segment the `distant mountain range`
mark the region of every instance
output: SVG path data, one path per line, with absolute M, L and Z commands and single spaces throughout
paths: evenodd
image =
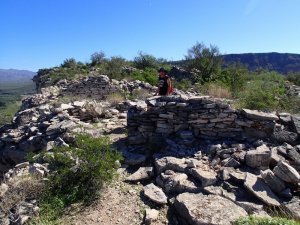
M 239 62 L 246 65 L 249 70 L 263 69 L 271 71 L 277 71 L 283 74 L 287 74 L 290 72 L 300 72 L 300 54 L 280 53 L 271 52 L 273 53 L 255 53 L 235 54 L 231 54 L 223 55 L 223 61 L 225 66 L 231 63 Z
M 0 83 L 9 82 L 21 82 L 30 81 L 36 73 L 31 71 L 24 70 L 6 69 L 0 69 Z
M 245 65 L 250 70 L 259 70 L 261 69 L 271 71 L 276 71 L 282 74 L 287 74 L 291 72 L 300 72 L 300 54 L 280 53 L 273 52 L 271 53 L 252 53 L 232 54 L 228 54 L 222 55 L 223 59 L 223 66 L 227 66 L 233 63 L 240 63 Z M 174 61 L 170 63 L 180 66 L 184 66 L 187 60 L 181 60 L 179 61 Z

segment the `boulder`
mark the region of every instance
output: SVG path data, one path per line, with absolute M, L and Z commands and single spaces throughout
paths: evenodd
M 265 183 L 263 179 L 250 173 L 247 173 L 246 175 L 246 179 L 244 183 L 244 187 L 251 193 L 263 202 L 268 205 L 273 206 L 280 206 L 280 201 L 277 196 L 273 193 L 269 186 Z
M 174 203 L 175 209 L 180 217 L 182 218 L 182 221 L 185 221 L 192 225 L 212 224 L 225 225 L 230 225 L 240 217 L 244 217 L 248 215 L 246 211 L 231 201 L 223 197 L 216 195 L 209 195 L 186 193 L 184 193 L 177 196 Z
M 262 171 L 261 174 L 262 177 L 271 189 L 273 191 L 278 194 L 282 192 L 286 187 L 284 183 L 281 179 L 274 175 L 274 174 L 269 168 L 268 170 Z
M 262 169 L 266 169 L 269 168 L 269 165 L 271 157 L 271 152 L 269 148 L 265 145 L 262 145 L 258 147 L 257 146 L 256 150 L 251 150 L 247 152 L 245 157 L 246 163 L 249 167 Z
M 192 176 L 199 180 L 201 183 L 203 187 L 212 185 L 216 183 L 217 181 L 217 174 L 214 170 L 207 168 L 192 168 L 190 171 Z
M 154 171 L 153 167 L 140 167 L 139 169 L 128 177 L 127 176 L 126 181 L 136 182 L 138 181 L 147 180 L 154 176 Z
M 161 205 L 166 204 L 167 204 L 167 197 L 164 192 L 163 192 L 161 188 L 158 187 L 152 183 L 149 184 L 143 187 L 144 195 L 154 202 Z
M 273 170 L 274 174 L 278 177 L 284 181 L 288 183 L 293 183 L 298 184 L 296 183 L 300 182 L 300 176 L 298 172 L 291 166 L 286 163 L 287 162 L 280 161 L 277 165 Z

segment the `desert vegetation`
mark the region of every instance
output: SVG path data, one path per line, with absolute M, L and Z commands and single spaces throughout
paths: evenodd
M 29 160 L 33 162 L 43 160 L 49 164 L 49 169 L 54 172 L 49 175 L 46 187 L 39 200 L 40 202 L 41 209 L 39 218 L 31 222 L 31 224 L 60 224 L 59 219 L 62 215 L 65 208 L 75 203 L 88 204 L 95 200 L 100 193 L 105 183 L 110 182 L 115 176 L 115 169 L 118 165 L 118 161 L 122 159 L 121 155 L 111 147 L 110 141 L 108 137 L 94 138 L 85 134 L 78 134 L 72 146 L 68 147 L 58 147 L 53 150 L 53 152 L 43 152 Z
M 74 58 L 67 59 L 58 67 L 50 69 L 43 69 L 38 72 L 40 74 L 47 74 L 53 84 L 62 79 L 74 79 L 86 75 L 92 71 L 96 71 L 99 74 L 106 74 L 112 79 L 140 80 L 153 85 L 157 85 L 157 69 L 161 67 L 171 71 L 172 66 L 179 64 L 192 76 L 186 77 L 171 77 L 174 84 L 175 88 L 185 91 L 193 88 L 205 95 L 209 95 L 220 98 L 230 98 L 234 100 L 236 107 L 240 107 L 270 111 L 282 111 L 299 112 L 298 100 L 289 94 L 286 85 L 287 80 L 293 84 L 299 85 L 300 75 L 297 73 L 291 73 L 286 76 L 274 71 L 256 70 L 249 70 L 247 65 L 236 62 L 229 64 L 228 62 L 224 63 L 223 58 L 217 46 L 213 45 L 207 46 L 203 43 L 198 42 L 188 50 L 184 60 L 176 62 L 172 62 L 162 58 L 158 58 L 148 53 L 141 52 L 132 60 L 127 60 L 119 56 L 115 56 L 108 58 L 103 51 L 96 52 L 91 55 L 91 61 L 86 63 L 78 62 Z

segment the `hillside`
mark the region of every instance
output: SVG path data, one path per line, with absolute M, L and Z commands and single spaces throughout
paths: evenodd
M 241 63 L 247 66 L 248 69 L 253 71 L 262 69 L 269 71 L 276 71 L 282 74 L 286 74 L 294 72 L 300 72 L 300 54 L 280 53 L 273 52 L 271 53 L 253 53 L 231 54 L 226 54 L 222 55 L 223 59 L 223 66 L 225 67 L 231 64 L 236 63 Z M 173 65 L 184 66 L 187 60 L 180 60 L 178 61 L 169 62 Z
M 6 69 L 5 69 L 0 69 L 0 82 L 13 82 L 26 81 L 30 81 L 36 73 L 31 71 L 25 70 Z
M 300 54 L 280 53 L 271 52 L 273 53 L 253 53 L 235 54 L 231 54 L 223 55 L 224 65 L 226 65 L 239 62 L 248 66 L 248 69 L 253 70 L 259 69 L 263 69 L 271 71 L 276 71 L 283 74 L 287 74 L 290 72 L 300 72 Z

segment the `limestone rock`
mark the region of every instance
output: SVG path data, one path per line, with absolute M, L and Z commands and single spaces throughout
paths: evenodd
M 285 189 L 285 185 L 283 181 L 281 179 L 274 175 L 274 174 L 271 170 L 267 169 L 269 170 L 262 171 L 261 174 L 262 177 L 271 189 L 273 191 L 276 193 L 280 193 L 281 192 Z
M 193 176 L 200 181 L 203 187 L 212 185 L 216 183 L 217 181 L 217 174 L 214 170 L 207 168 L 208 169 L 198 168 L 194 168 L 190 170 L 192 175 Z
M 296 183 L 300 182 L 300 176 L 298 172 L 292 167 L 286 163 L 282 161 L 281 160 L 273 170 L 274 174 L 281 179 L 286 182 L 291 183 Z
M 298 135 L 300 135 L 300 116 L 292 116 L 292 123 L 294 128 Z
M 128 177 L 127 176 L 126 181 L 130 181 L 135 182 L 149 179 L 154 176 L 154 171 L 153 167 L 140 167 L 139 169 Z
M 256 150 L 251 150 L 247 152 L 245 157 L 246 163 L 249 166 L 253 168 L 265 169 L 269 167 L 269 165 L 271 157 L 271 152 L 269 148 L 265 145 L 262 145 L 258 147 L 257 146 Z
M 165 171 L 166 170 L 172 170 L 176 172 L 183 172 L 186 170 L 187 166 L 186 162 L 184 158 L 183 159 L 172 157 L 162 157 L 164 158 L 156 159 L 155 162 L 155 167 L 158 174 L 159 174 Z
M 8 189 L 9 188 L 8 185 L 7 185 L 4 183 L 3 182 L 0 186 L 0 199 L 3 195 L 4 197 L 4 195 Z
M 225 225 L 230 225 L 239 218 L 247 216 L 247 212 L 242 208 L 237 205 L 231 201 L 227 199 L 217 195 L 209 195 L 186 193 L 184 193 L 177 196 L 174 205 L 177 212 L 179 214 L 183 221 L 187 221 L 190 225 L 212 224 Z
M 145 162 L 146 160 L 146 156 L 142 154 L 131 153 L 127 153 L 126 155 L 125 153 L 125 164 L 127 164 L 131 166 L 139 165 Z
M 292 199 L 288 204 L 284 205 L 285 207 L 292 216 L 297 219 L 300 220 L 300 199 L 296 198 L 294 199 Z
M 161 188 L 158 187 L 152 183 L 149 184 L 143 187 L 144 193 L 144 195 L 154 202 L 158 204 L 164 205 L 162 204 L 167 204 L 167 197 L 164 192 L 163 192 Z
M 148 209 L 147 207 L 145 214 L 145 219 L 144 221 L 145 225 L 149 225 L 156 221 L 159 215 L 159 211 L 155 209 Z
M 176 193 L 191 192 L 195 192 L 200 191 L 200 188 L 192 181 L 191 181 L 185 173 L 177 173 L 173 171 L 169 170 L 168 170 L 163 173 L 157 178 L 158 184 L 161 183 L 161 185 L 167 193 Z M 160 178 L 161 182 L 159 180 Z
M 256 110 L 242 109 L 242 113 L 249 119 L 253 120 L 266 121 L 271 121 L 275 120 L 275 121 L 279 119 L 276 115 L 271 113 L 267 113 L 260 111 Z
M 268 205 L 275 206 L 280 206 L 280 201 L 278 198 L 272 191 L 269 187 L 264 181 L 263 179 L 256 176 L 250 173 L 247 173 L 246 175 L 246 179 L 244 185 L 247 190 L 263 202 Z
M 295 144 L 297 142 L 298 138 L 299 137 L 297 133 L 287 131 L 283 130 L 279 131 L 275 131 L 273 134 L 273 140 L 274 138 L 277 142 L 282 143 L 286 142 L 291 144 Z

